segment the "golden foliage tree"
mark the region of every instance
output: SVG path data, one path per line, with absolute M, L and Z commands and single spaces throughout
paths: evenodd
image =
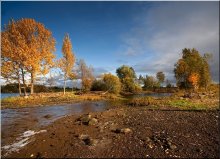
M 189 88 L 191 84 L 192 83 L 188 80 L 191 78 L 189 78 L 193 73 L 197 73 L 199 76 L 198 86 L 201 87 L 205 87 L 205 88 L 210 84 L 211 78 L 209 66 L 208 61 L 211 55 L 209 54 L 204 54 L 204 56 L 201 56 L 199 52 L 195 49 L 188 49 L 186 48 L 182 50 L 182 58 L 178 60 L 176 64 L 175 65 L 174 71 L 177 82 L 177 86 L 187 88 Z
M 189 75 L 191 76 L 188 77 L 189 82 L 192 84 L 194 90 L 196 90 L 198 87 L 199 78 L 199 74 L 197 73 L 193 73 Z
M 62 57 L 59 61 L 59 66 L 64 73 L 64 93 L 65 95 L 66 83 L 67 78 L 71 78 L 72 79 L 74 78 L 74 74 L 72 72 L 73 67 L 75 62 L 75 58 L 74 54 L 72 50 L 72 46 L 71 41 L 68 34 L 66 34 L 63 41 L 62 51 L 63 55 L 63 59 Z
M 16 21 L 12 20 L 6 25 L 4 31 L 1 33 L 2 37 L 2 45 L 1 49 L 2 53 L 2 61 L 6 61 L 6 62 L 10 61 L 15 66 L 18 68 L 18 71 L 21 75 L 23 83 L 25 96 L 26 94 L 26 79 L 29 74 L 31 77 L 31 93 L 34 93 L 34 83 L 37 75 L 42 74 L 46 74 L 53 65 L 53 60 L 55 57 L 53 53 L 55 50 L 55 40 L 52 36 L 51 31 L 46 28 L 42 23 L 37 22 L 33 19 L 26 18 Z
M 103 81 L 105 85 L 107 91 L 111 93 L 117 94 L 120 93 L 121 89 L 121 83 L 118 77 L 113 75 L 109 73 L 110 74 L 104 74 L 103 79 Z

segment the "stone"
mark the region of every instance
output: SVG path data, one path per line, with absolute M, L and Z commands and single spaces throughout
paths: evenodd
M 98 141 L 97 139 L 92 139 L 88 136 L 90 135 L 85 135 L 83 134 L 79 136 L 79 139 L 83 141 L 85 144 L 86 145 L 90 146 L 94 146 L 97 145 Z
M 170 142 L 168 142 L 169 148 L 172 150 L 177 148 L 178 147 Z
M 126 133 L 131 133 L 133 131 L 129 128 L 123 128 L 125 129 L 121 129 L 121 133 L 128 134 Z
M 89 122 L 91 118 L 91 115 L 86 115 L 88 116 L 85 116 L 80 119 L 81 121 L 84 125 L 88 125 Z
M 121 129 L 118 128 L 111 130 L 116 133 L 120 133 L 121 131 Z
M 96 125 L 98 122 L 99 121 L 95 118 L 93 118 L 89 120 L 88 125 Z
M 81 140 L 84 140 L 89 138 L 89 135 L 82 134 L 77 137 Z
M 24 96 L 25 99 L 29 98 L 29 96 Z
M 90 139 L 90 146 L 96 146 L 98 144 L 98 140 L 96 139 Z
M 43 117 L 47 119 L 51 118 L 51 116 L 52 115 L 48 114 Z
M 151 150 L 154 146 L 151 142 L 146 145 L 148 146 Z

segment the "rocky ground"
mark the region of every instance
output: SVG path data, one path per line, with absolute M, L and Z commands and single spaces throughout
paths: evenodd
M 183 111 L 177 110 L 173 111 L 165 110 L 150 110 L 145 107 L 126 107 L 124 108 L 118 108 L 107 110 L 109 111 L 85 114 L 80 116 L 68 116 L 58 120 L 55 123 L 44 128 L 48 131 L 46 132 L 34 135 L 34 141 L 30 143 L 18 152 L 15 152 L 6 157 L 14 157 L 39 158 L 43 157 L 50 158 L 81 157 L 85 158 L 90 157 L 103 157 L 107 158 L 114 157 L 120 158 L 124 157 L 129 158 L 151 157 L 162 158 L 168 157 L 201 158 L 216 158 L 220 157 L 219 148 L 219 129 L 218 127 L 219 111 Z

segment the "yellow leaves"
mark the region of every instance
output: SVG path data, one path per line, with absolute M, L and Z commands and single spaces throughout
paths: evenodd
M 76 78 L 76 74 L 72 72 L 70 73 L 68 74 L 70 75 L 68 75 L 71 80 L 72 78 L 72 80 Z
M 55 40 L 52 36 L 52 34 L 49 30 L 44 27 L 44 25 L 32 19 L 25 18 L 17 21 L 11 20 L 7 26 L 6 24 L 5 30 L 1 33 L 2 35 L 2 47 L 1 51 L 3 56 L 8 58 L 12 61 L 19 63 L 25 68 L 29 70 L 29 72 L 37 71 L 36 73 L 41 70 L 42 64 L 45 65 L 52 65 L 52 59 L 55 57 L 53 53 L 55 50 Z
M 192 73 L 188 78 L 188 80 L 192 85 L 194 88 L 197 88 L 198 83 L 199 79 L 199 74 L 197 73 Z
M 186 71 L 187 69 L 188 71 L 188 66 L 187 65 L 183 59 L 180 59 L 178 62 L 179 70 L 178 68 L 179 73 L 185 73 Z
M 58 67 L 60 67 L 65 74 L 66 75 L 70 77 L 71 78 L 73 78 L 72 73 L 72 71 L 75 61 L 74 53 L 72 51 L 72 46 L 71 41 L 68 34 L 66 35 L 65 36 L 63 42 L 62 51 L 63 55 L 63 59 L 62 57 L 58 62 Z

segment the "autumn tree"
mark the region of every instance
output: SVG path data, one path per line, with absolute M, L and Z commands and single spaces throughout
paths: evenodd
M 137 92 L 141 90 L 141 87 L 135 82 L 136 76 L 136 74 L 133 68 L 125 65 L 123 65 L 116 70 L 117 75 L 119 78 L 122 84 L 122 90 L 126 92 Z
M 121 83 L 118 77 L 113 75 L 109 73 L 110 74 L 104 74 L 103 79 L 103 80 L 106 90 L 107 91 L 111 93 L 118 94 L 121 90 Z
M 37 22 L 33 19 L 26 18 L 16 21 L 12 20 L 7 24 L 2 32 L 1 31 L 2 39 L 1 38 L 2 45 L 1 49 L 2 55 L 2 61 L 4 61 L 2 66 L 5 64 L 4 62 L 11 62 L 11 65 L 16 67 L 17 71 L 21 77 L 23 83 L 24 91 L 25 96 L 26 94 L 26 78 L 30 75 L 31 79 L 30 84 L 31 82 L 31 94 L 34 93 L 34 86 L 35 80 L 37 75 L 42 74 L 46 74 L 53 64 L 54 55 L 53 53 L 55 50 L 55 41 L 53 37 L 51 32 L 47 29 L 45 27 L 42 23 Z
M 78 71 L 78 78 L 81 79 L 81 89 L 86 92 L 87 90 L 88 92 L 91 88 L 93 81 L 94 81 L 93 70 L 92 66 L 90 66 L 90 67 L 86 65 L 85 61 L 82 59 L 80 59 L 77 64 L 78 66 L 77 73 Z
M 164 82 L 165 78 L 165 74 L 162 72 L 157 72 L 156 76 L 158 80 L 158 81 L 160 84 Z
M 150 89 L 154 88 L 159 87 L 160 84 L 159 83 L 156 78 L 152 76 L 147 76 L 146 74 L 146 78 L 144 80 L 144 87 L 142 88 L 146 89 Z
M 197 73 L 191 73 L 188 78 L 188 80 L 191 84 L 194 90 L 196 90 L 198 88 L 199 74 Z
M 69 78 L 73 78 L 74 76 L 72 72 L 73 67 L 75 62 L 75 58 L 74 54 L 72 50 L 72 46 L 71 41 L 68 34 L 66 34 L 63 40 L 63 44 L 62 49 L 63 56 L 59 61 L 59 66 L 64 73 L 64 88 L 63 86 L 64 93 L 65 95 L 66 84 L 66 80 Z
M 186 48 L 182 50 L 182 58 L 178 60 L 176 64 L 175 65 L 174 71 L 177 82 L 177 86 L 181 87 L 188 88 L 191 86 L 191 82 L 188 80 L 190 79 L 189 77 L 194 73 L 198 74 L 199 78 L 198 85 L 200 87 L 205 87 L 205 88 L 210 84 L 211 78 L 209 66 L 208 61 L 211 55 L 209 54 L 204 54 L 204 56 L 201 56 L 199 52 L 195 49 L 188 49 Z

